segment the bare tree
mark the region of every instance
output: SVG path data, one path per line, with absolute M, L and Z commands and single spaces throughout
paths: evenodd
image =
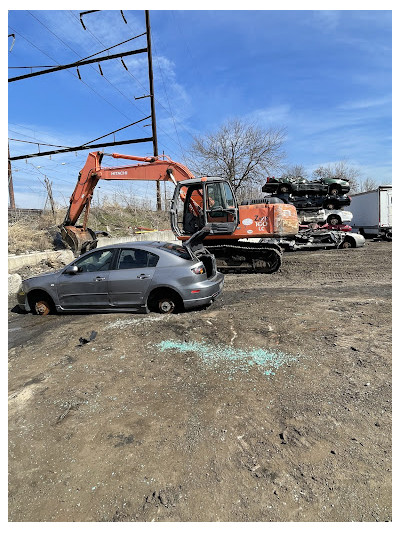
M 313 176 L 315 179 L 320 178 L 325 178 L 344 179 L 349 181 L 350 187 L 350 193 L 354 193 L 359 191 L 360 187 L 359 181 L 360 175 L 359 170 L 351 166 L 345 161 L 341 161 L 336 163 L 318 167 L 313 173 Z
M 281 178 L 288 179 L 294 179 L 303 178 L 307 179 L 307 172 L 304 166 L 299 164 L 289 166 L 285 167 L 283 173 L 281 174 Z
M 378 183 L 372 178 L 367 178 L 364 180 L 360 180 L 359 187 L 359 192 L 364 192 L 374 190 L 378 188 Z
M 242 187 L 262 184 L 271 170 L 278 167 L 284 155 L 282 148 L 285 137 L 284 129 L 276 128 L 264 129 L 252 123 L 248 123 L 239 119 L 226 121 L 215 133 L 208 133 L 202 137 L 197 137 L 189 150 L 190 165 L 194 172 L 200 175 L 211 175 L 224 177 L 230 181 L 235 192 Z

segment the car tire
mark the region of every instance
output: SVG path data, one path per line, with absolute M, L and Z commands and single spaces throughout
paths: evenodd
M 354 240 L 346 239 L 341 243 L 340 248 L 343 249 L 355 248 L 356 246 L 355 242 Z
M 290 186 L 286 185 L 280 185 L 279 190 L 278 188 L 278 193 L 281 194 L 286 194 L 290 192 Z
M 336 206 L 337 205 L 333 202 L 331 201 L 327 201 L 325 205 L 325 209 L 330 210 L 334 210 Z

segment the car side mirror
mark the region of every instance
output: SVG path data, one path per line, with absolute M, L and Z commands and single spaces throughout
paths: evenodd
M 69 265 L 64 271 L 65 274 L 75 274 L 79 272 L 79 267 L 75 265 Z

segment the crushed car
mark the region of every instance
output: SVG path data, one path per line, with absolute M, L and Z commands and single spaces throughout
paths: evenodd
M 338 226 L 352 221 L 353 216 L 350 211 L 340 210 L 329 210 L 321 209 L 316 211 L 311 212 L 307 211 L 298 210 L 298 216 L 300 225 L 301 224 L 317 223 L 320 225 L 327 224 L 331 226 Z
M 310 181 L 300 177 L 296 178 L 283 178 L 268 177 L 266 183 L 262 186 L 262 191 L 266 193 L 277 194 L 294 194 L 299 196 L 306 195 L 328 195 L 337 196 L 347 194 L 350 190 L 350 186 L 348 181 L 343 179 L 329 178 L 323 178 Z

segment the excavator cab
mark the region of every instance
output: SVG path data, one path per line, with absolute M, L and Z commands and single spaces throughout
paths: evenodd
M 225 179 L 216 177 L 202 177 L 204 178 L 186 180 L 177 183 L 171 205 L 170 215 L 172 229 L 177 236 L 192 236 L 204 228 L 209 235 L 229 235 L 234 232 L 238 224 L 239 212 L 236 199 L 230 184 Z

